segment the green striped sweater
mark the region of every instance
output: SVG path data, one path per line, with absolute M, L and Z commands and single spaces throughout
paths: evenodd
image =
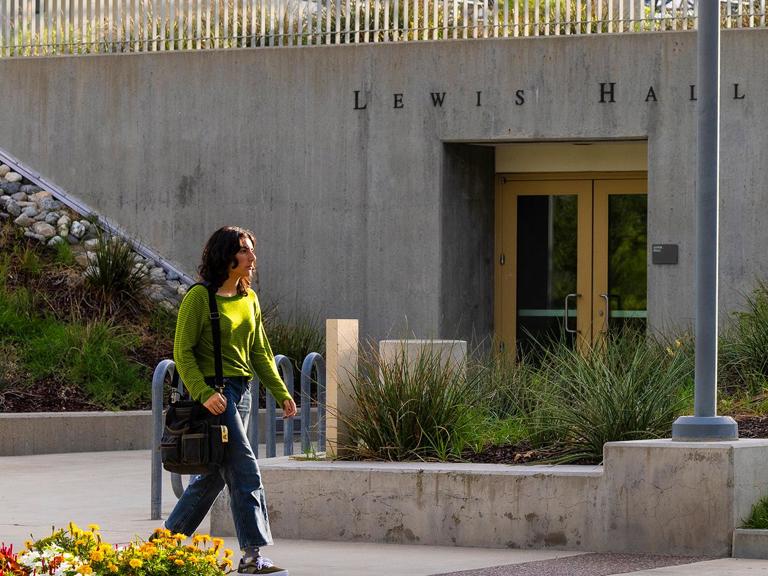
M 249 290 L 246 296 L 216 296 L 217 304 L 220 317 L 223 375 L 253 377 L 255 373 L 281 406 L 290 396 L 274 365 L 274 357 L 263 327 L 260 307 L 255 292 Z M 194 400 L 204 402 L 215 392 L 203 379 L 215 375 L 213 344 L 208 302 L 208 291 L 204 286 L 198 285 L 191 288 L 185 296 L 179 309 L 174 342 L 174 360 L 179 374 Z

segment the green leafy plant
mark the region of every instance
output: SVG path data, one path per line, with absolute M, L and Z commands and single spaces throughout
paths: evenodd
M 732 321 L 724 331 L 720 343 L 719 355 L 721 380 L 725 390 L 731 393 L 745 392 L 750 396 L 758 395 L 764 392 L 768 384 L 768 285 L 762 282 L 746 299 L 745 310 L 733 314 Z
M 556 444 L 560 447 L 559 462 L 578 461 L 600 462 L 603 446 L 606 442 L 662 437 L 670 435 L 672 423 L 689 403 L 686 391 L 690 390 L 693 373 L 693 359 L 682 351 L 682 347 L 672 350 L 638 332 L 625 332 L 607 337 L 606 341 L 584 356 L 563 343 L 546 352 L 544 368 L 548 387 L 542 392 L 541 407 L 531 417 L 534 441 L 539 445 Z
M 89 264 L 85 272 L 85 282 L 102 305 L 104 310 L 114 314 L 116 310 L 126 306 L 136 309 L 146 308 L 147 302 L 145 290 L 149 283 L 149 278 L 147 268 L 137 264 L 135 254 L 130 244 L 117 237 L 108 237 L 103 234 L 99 236 L 94 258 Z
M 472 405 L 476 388 L 474 376 L 465 372 L 464 366 L 455 366 L 443 361 L 438 353 L 425 347 L 415 358 L 408 359 L 404 349 L 392 359 L 383 359 L 373 346 L 369 346 L 361 356 L 359 374 L 353 375 L 350 393 L 356 408 L 353 413 L 340 415 L 350 431 L 351 444 L 342 447 L 352 458 L 368 458 L 384 460 L 441 460 L 458 459 L 473 437 L 476 418 Z
M 55 252 L 55 261 L 64 266 L 74 266 L 76 261 L 71 245 L 67 241 L 57 243 L 54 248 Z
M 743 521 L 742 528 L 753 529 L 761 529 L 763 530 L 768 529 L 768 496 L 765 496 L 758 501 L 752 508 L 749 517 Z

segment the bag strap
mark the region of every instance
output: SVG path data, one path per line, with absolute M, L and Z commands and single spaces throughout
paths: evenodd
M 221 339 L 220 316 L 218 310 L 216 299 L 216 290 L 207 282 L 200 282 L 192 285 L 189 289 L 197 285 L 205 287 L 208 292 L 209 316 L 211 323 L 214 356 L 215 372 L 215 388 L 221 393 L 223 392 L 224 384 L 221 345 Z
M 207 288 L 209 296 L 209 315 L 211 323 L 214 353 L 216 387 L 220 393 L 224 389 L 221 342 L 220 316 L 219 314 L 216 299 L 216 290 L 207 283 L 203 285 Z

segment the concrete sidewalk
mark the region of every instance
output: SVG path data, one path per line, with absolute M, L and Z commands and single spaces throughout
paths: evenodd
M 100 525 L 105 539 L 113 543 L 126 542 L 135 536 L 146 537 L 159 522 L 150 520 L 150 452 L 138 451 L 43 455 L 0 458 L 0 541 L 20 546 L 31 536 L 37 538 L 49 534 L 52 526 L 65 527 L 70 520 L 84 526 L 94 522 Z M 382 576 L 400 575 L 419 576 L 516 564 L 579 555 L 579 553 L 545 550 L 519 550 L 371 544 L 355 542 L 334 542 L 281 540 L 276 533 L 277 543 L 266 552 L 279 564 L 288 567 L 292 576 L 359 575 Z M 712 561 L 634 572 L 633 575 L 706 576 L 768 575 L 768 561 L 721 559 Z M 163 502 L 163 518 L 167 515 L 176 501 L 170 485 L 170 474 L 164 475 Z M 235 539 L 227 539 L 227 546 L 237 549 Z M 208 532 L 208 521 L 201 526 L 201 531 Z M 488 574 L 503 573 L 489 570 Z

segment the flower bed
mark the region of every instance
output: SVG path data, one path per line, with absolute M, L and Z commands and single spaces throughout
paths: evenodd
M 50 536 L 36 541 L 28 541 L 23 551 L 15 553 L 13 547 L 0 546 L 0 576 L 110 576 L 147 576 L 161 574 L 165 576 L 222 576 L 231 570 L 233 551 L 225 548 L 223 540 L 205 535 L 195 535 L 191 538 L 162 529 L 157 531 L 150 541 L 136 540 L 126 545 L 115 545 L 103 542 L 97 525 L 90 524 L 87 531 L 70 522 L 68 529 L 54 530 Z

